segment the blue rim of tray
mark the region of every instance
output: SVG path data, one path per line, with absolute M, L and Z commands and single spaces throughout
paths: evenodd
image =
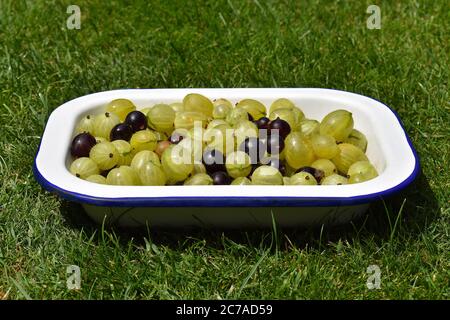
M 414 169 L 408 177 L 396 186 L 379 192 L 350 197 L 246 197 L 242 196 L 236 197 L 156 197 L 116 198 L 96 197 L 80 193 L 69 191 L 59 187 L 46 180 L 37 168 L 36 159 L 39 153 L 41 144 L 40 144 L 33 163 L 33 172 L 37 181 L 42 187 L 48 191 L 56 194 L 66 200 L 98 206 L 115 207 L 298 207 L 321 206 L 333 206 L 356 205 L 372 202 L 399 192 L 409 185 L 418 175 L 420 168 L 419 158 L 417 153 L 413 146 L 411 141 L 404 128 L 399 116 L 395 111 L 385 104 L 373 98 L 369 97 L 385 106 L 393 113 L 400 125 L 415 159 Z M 340 90 L 332 89 L 324 89 L 333 91 L 346 92 Z

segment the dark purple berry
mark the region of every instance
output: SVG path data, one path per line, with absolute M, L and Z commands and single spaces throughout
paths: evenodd
M 209 174 L 220 171 L 226 171 L 225 164 L 225 158 L 223 154 L 219 151 L 214 149 L 207 149 L 203 154 L 203 163 L 206 169 L 206 170 Z
M 271 131 L 274 130 L 278 130 L 280 136 L 284 139 L 291 131 L 291 129 L 287 121 L 277 118 L 276 119 L 270 122 L 269 125 L 269 130 L 268 134 L 271 134 Z
M 269 126 L 270 119 L 266 117 L 261 117 L 261 118 L 255 121 L 255 123 L 260 130 L 263 129 L 267 130 Z
M 86 133 L 81 133 L 74 137 L 74 138 L 71 145 L 70 152 L 71 150 L 71 155 L 76 158 L 81 157 L 89 157 L 89 153 L 92 147 L 97 143 L 95 137 L 90 134 L 85 132 Z
M 281 164 L 280 162 L 279 167 L 278 169 L 280 173 L 284 176 L 286 175 L 286 168 L 284 164 L 282 162 Z
M 113 127 L 110 134 L 110 141 L 119 140 L 123 140 L 128 141 L 130 140 L 133 133 L 133 131 L 130 125 L 126 123 L 120 123 Z
M 266 145 L 264 140 L 253 137 L 247 137 L 241 144 L 239 147 L 239 151 L 243 151 L 246 153 L 250 156 L 251 162 L 253 164 L 257 164 L 264 156 L 266 148 Z
M 106 178 L 108 176 L 109 172 L 115 168 L 115 166 L 110 169 L 105 170 L 100 173 L 100 174 Z
M 169 141 L 173 144 L 177 144 L 181 141 L 182 141 L 184 137 L 179 132 L 175 132 L 170 136 Z
M 222 171 L 218 171 L 216 172 L 215 172 L 210 175 L 213 181 L 213 184 L 216 185 L 228 185 L 231 183 L 231 179 L 226 172 Z
M 270 154 L 280 154 L 283 150 L 285 146 L 284 140 L 282 136 L 275 134 L 271 134 L 267 139 L 267 152 Z
M 314 176 L 318 183 L 319 182 L 320 182 L 324 176 L 324 172 L 321 170 L 313 168 L 313 167 L 306 166 L 298 169 L 295 173 L 304 172 L 310 173 L 310 174 Z
M 139 111 L 132 111 L 126 116 L 125 123 L 126 123 L 131 126 L 131 127 L 134 133 L 135 132 L 146 129 L 147 127 L 147 120 L 146 115 Z

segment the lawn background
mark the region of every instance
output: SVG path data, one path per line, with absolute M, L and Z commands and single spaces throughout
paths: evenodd
M 0 0 L 0 298 L 15 299 L 98 298 L 105 299 L 252 298 L 301 299 L 306 298 L 449 299 L 450 259 L 449 160 L 450 146 L 449 61 L 450 4 L 447 0 L 424 1 L 126 1 L 42 1 Z M 386 103 L 398 113 L 420 156 L 423 173 L 411 187 L 398 196 L 373 205 L 367 217 L 348 226 L 333 229 L 242 231 L 160 231 L 100 230 L 87 220 L 80 208 L 44 191 L 33 178 L 32 164 L 47 118 L 53 109 L 64 102 L 89 93 L 120 88 L 164 88 L 168 87 L 318 87 L 342 89 L 370 96 Z M 70 291 L 66 289 L 67 265 L 78 265 L 81 269 L 81 291 Z M 376 3 L 381 7 L 381 30 L 367 30 L 367 6 Z M 374 263 L 381 268 L 381 290 L 368 290 L 366 268 Z M 70 3 L 81 7 L 81 30 L 67 30 L 66 23 Z

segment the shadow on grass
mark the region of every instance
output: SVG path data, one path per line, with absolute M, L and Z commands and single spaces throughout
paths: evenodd
M 198 228 L 174 229 L 157 229 L 109 227 L 104 232 L 115 235 L 121 243 L 126 244 L 132 239 L 137 245 L 144 244 L 144 238 L 150 239 L 153 244 L 164 245 L 174 249 L 180 249 L 203 240 L 208 246 L 218 249 L 223 249 L 229 243 L 269 248 L 287 249 L 291 247 L 316 249 L 321 250 L 325 244 L 341 240 L 351 243 L 369 238 L 378 244 L 395 239 L 404 239 L 419 235 L 440 213 L 439 204 L 432 191 L 425 175 L 421 171 L 416 180 L 408 187 L 401 192 L 391 197 L 372 203 L 367 213 L 361 217 L 345 225 L 339 226 L 320 226 L 312 228 L 285 228 L 232 230 L 228 229 L 202 229 Z M 70 227 L 84 230 L 89 238 L 95 233 L 94 239 L 99 242 L 101 238 L 102 226 L 94 223 L 87 215 L 79 204 L 64 201 L 61 211 Z

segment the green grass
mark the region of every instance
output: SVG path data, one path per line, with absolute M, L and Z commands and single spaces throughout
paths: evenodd
M 309 299 L 321 298 L 366 299 L 450 299 L 450 257 L 450 149 L 449 54 L 450 8 L 447 0 L 387 2 L 381 4 L 382 30 L 366 29 L 367 7 L 372 1 L 210 1 L 202 5 L 195 1 L 117 1 L 107 5 L 99 1 L 77 1 L 82 13 L 81 30 L 67 30 L 66 25 L 68 1 L 23 1 L 1 0 L 0 9 L 0 295 L 10 299 L 82 299 L 91 298 L 112 299 L 244 298 Z M 159 88 L 163 87 L 321 87 L 342 89 L 373 97 L 388 104 L 398 112 L 421 158 L 423 173 L 413 185 L 396 197 L 375 203 L 366 217 L 347 226 L 332 229 L 239 231 L 171 230 L 103 230 L 89 222 L 80 208 L 44 191 L 34 179 L 31 167 L 46 120 L 53 109 L 64 102 L 89 93 L 119 88 Z M 79 265 L 82 273 L 81 291 L 69 291 L 66 287 L 66 265 Z M 381 290 L 368 290 L 366 268 L 374 263 L 381 267 Z

